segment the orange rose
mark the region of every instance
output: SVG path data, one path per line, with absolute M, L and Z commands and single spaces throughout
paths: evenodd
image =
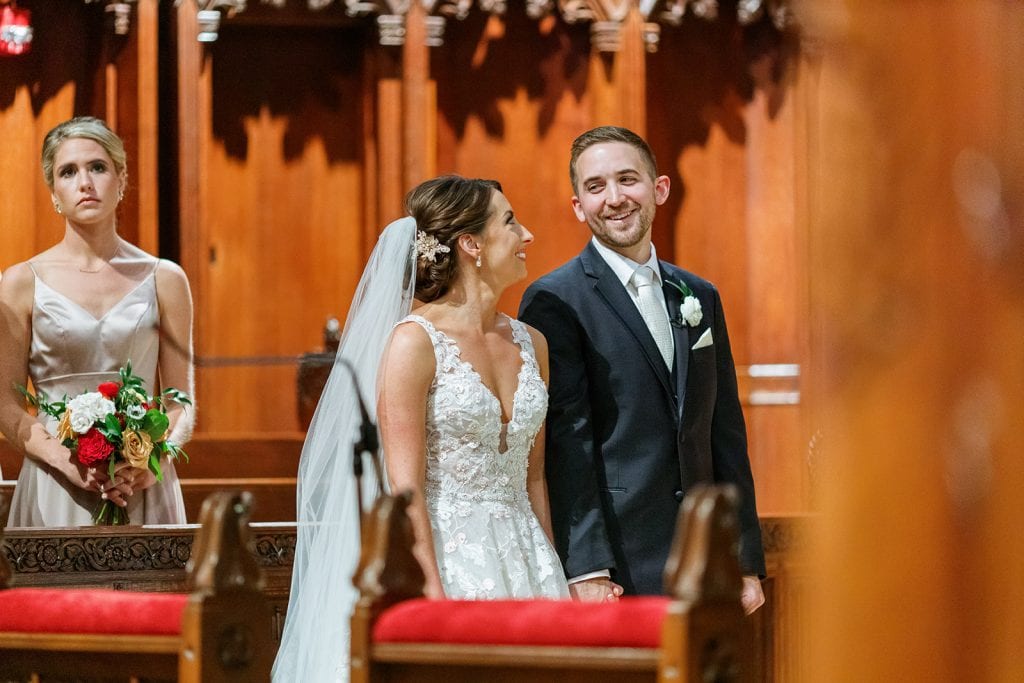
M 56 434 L 56 438 L 61 442 L 74 437 L 74 432 L 71 423 L 71 410 L 67 409 L 62 415 L 58 423 Z
M 153 445 L 152 440 L 148 433 L 136 431 L 125 431 L 122 436 L 122 446 L 121 453 L 125 460 L 133 467 L 144 469 L 148 467 L 150 453 L 153 451 Z

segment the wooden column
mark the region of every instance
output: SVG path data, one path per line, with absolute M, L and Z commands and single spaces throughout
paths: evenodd
M 646 134 L 647 121 L 646 102 L 646 53 L 642 32 L 644 21 L 635 0 L 630 0 L 626 12 L 613 3 L 605 0 L 594 0 L 592 6 L 596 18 L 603 22 L 618 24 L 618 44 L 613 51 L 601 52 L 597 43 L 604 44 L 592 35 L 590 80 L 592 84 L 593 110 L 594 125 L 619 125 L 629 128 L 642 136 Z
M 200 252 L 205 241 L 201 233 L 204 224 L 202 213 L 205 163 L 203 148 L 208 137 L 203 131 L 209 128 L 210 108 L 210 76 L 203 47 L 196 39 L 197 27 L 195 6 L 191 3 L 181 3 L 176 10 L 177 19 L 175 37 L 178 66 L 178 109 L 177 113 L 179 186 L 178 195 L 181 264 L 189 277 L 193 291 L 204 291 L 203 282 L 207 270 L 206 265 L 209 255 Z M 203 317 L 197 313 L 203 303 L 198 302 L 194 327 L 197 340 L 203 335 Z
M 396 48 L 378 45 L 374 47 L 371 60 L 375 81 L 375 117 L 368 117 L 367 126 L 372 121 L 376 132 L 366 147 L 367 154 L 375 150 L 375 178 L 376 194 L 370 201 L 377 206 L 372 221 L 367 223 L 366 257 L 372 249 L 382 225 L 401 216 L 405 182 L 403 149 L 404 141 L 402 51 Z M 373 171 L 367 166 L 367 174 Z
M 137 206 L 138 246 L 155 255 L 159 252 L 159 215 L 158 150 L 159 123 L 158 116 L 158 68 L 159 56 L 158 33 L 158 0 L 139 0 L 135 9 L 136 13 L 134 25 L 136 69 L 136 77 L 133 85 L 137 106 L 137 115 L 135 121 L 136 145 L 135 179 L 133 185 Z
M 413 1 L 406 17 L 406 33 L 402 56 L 402 96 L 403 164 L 403 192 L 433 175 L 434 163 L 434 152 L 432 146 L 435 136 L 431 128 L 433 110 L 429 82 L 429 48 L 427 44 L 426 11 L 420 2 Z

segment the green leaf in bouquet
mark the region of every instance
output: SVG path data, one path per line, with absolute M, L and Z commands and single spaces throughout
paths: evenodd
M 149 458 L 149 468 L 158 482 L 163 482 L 163 476 L 160 464 L 160 456 L 159 449 L 155 448 L 151 452 Z
M 66 395 L 63 400 L 51 402 L 45 393 L 37 390 L 36 394 L 30 393 L 26 387 L 15 383 L 13 386 L 30 404 L 40 412 L 51 416 L 57 419 L 61 417 L 66 410 Z
M 167 399 L 183 405 L 192 405 L 192 402 L 188 394 L 177 389 L 173 388 L 167 388 L 162 392 L 162 396 Z
M 116 446 L 120 445 L 122 438 L 122 429 L 120 423 L 114 414 L 108 414 L 105 418 L 103 423 L 95 427 L 108 441 Z
M 171 459 L 177 460 L 183 458 L 185 462 L 189 462 L 189 458 L 186 452 L 174 443 L 165 442 L 166 451 Z
M 156 409 L 150 409 L 141 421 L 141 429 L 148 433 L 154 443 L 159 441 L 165 434 L 169 426 L 169 418 L 163 413 Z

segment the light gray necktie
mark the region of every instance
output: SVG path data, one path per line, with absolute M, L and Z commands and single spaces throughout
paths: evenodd
M 669 370 L 673 369 L 674 361 L 674 346 L 670 324 L 665 306 L 663 294 L 659 290 L 656 283 L 654 271 L 648 266 L 639 266 L 631 277 L 637 289 L 640 312 Z

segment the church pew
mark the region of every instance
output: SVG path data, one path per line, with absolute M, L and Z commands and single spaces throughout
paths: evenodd
M 354 580 L 360 595 L 351 622 L 351 683 L 442 682 L 476 681 L 573 683 L 586 681 L 631 682 L 754 681 L 756 676 L 752 650 L 752 621 L 744 616 L 740 602 L 741 578 L 736 552 L 735 493 L 725 487 L 706 487 L 693 491 L 681 508 L 676 539 L 665 572 L 668 597 L 626 598 L 615 604 L 583 604 L 570 601 L 429 601 L 422 597 L 423 575 L 411 553 L 412 533 L 405 512 L 407 497 L 382 498 L 364 523 L 362 558 Z
M 0 680 L 67 680 L 69 675 L 95 680 L 204 681 L 209 683 L 268 680 L 273 654 L 271 641 L 269 608 L 261 592 L 262 572 L 248 549 L 248 513 L 252 499 L 249 493 L 221 492 L 211 496 L 202 509 L 202 523 L 188 567 L 189 594 L 151 593 L 86 589 L 10 588 L 12 569 L 2 553 L 0 559 Z

